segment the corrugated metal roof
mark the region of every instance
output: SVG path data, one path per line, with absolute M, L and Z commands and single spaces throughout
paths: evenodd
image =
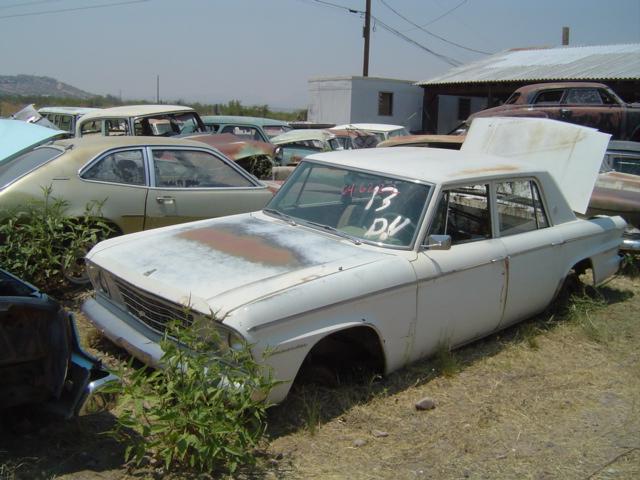
M 496 54 L 482 60 L 455 68 L 444 74 L 415 84 L 421 86 L 446 84 L 518 81 L 561 80 L 593 80 L 640 79 L 640 44 L 545 48 L 510 50 Z

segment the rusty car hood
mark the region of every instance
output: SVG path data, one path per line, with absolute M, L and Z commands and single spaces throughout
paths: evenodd
M 244 158 L 265 155 L 273 158 L 275 151 L 275 147 L 269 143 L 252 140 L 246 140 L 229 133 L 221 134 L 203 134 L 191 135 L 187 138 L 191 140 L 199 141 L 217 149 L 232 160 L 236 161 Z
M 206 313 L 213 310 L 221 316 L 255 299 L 285 291 L 293 287 L 362 265 L 389 258 L 389 254 L 298 225 L 291 225 L 281 220 L 271 218 L 260 212 L 250 213 L 190 223 L 122 236 L 99 243 L 86 257 L 89 261 L 145 291 L 182 305 L 187 304 Z

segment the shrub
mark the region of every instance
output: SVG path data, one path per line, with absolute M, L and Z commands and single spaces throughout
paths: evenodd
M 212 350 L 212 344 L 220 345 L 219 335 L 213 334 L 205 341 L 197 334 L 174 323 L 169 328 L 161 345 L 164 353 L 161 361 L 163 368 L 158 370 L 128 368 L 119 373 L 123 383 L 115 388 L 120 395 L 120 406 L 122 413 L 118 416 L 116 429 L 111 434 L 126 444 L 126 459 L 139 465 L 146 460 L 162 464 L 165 470 L 175 469 L 185 472 L 235 473 L 240 466 L 255 465 L 257 449 L 263 440 L 266 427 L 266 404 L 263 399 L 273 385 L 269 376 L 264 376 L 262 370 L 252 358 L 247 347 L 240 350 Z
M 100 215 L 101 203 L 92 202 L 86 206 L 83 216 L 79 218 L 72 218 L 64 215 L 69 203 L 51 196 L 51 187 L 43 188 L 43 200 L 35 201 L 22 206 L 18 209 L 0 211 L 0 266 L 46 291 L 56 291 L 67 284 L 67 277 L 84 268 L 83 258 L 87 251 L 100 240 L 109 236 L 113 230 Z

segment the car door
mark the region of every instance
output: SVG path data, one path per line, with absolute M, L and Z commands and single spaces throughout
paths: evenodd
M 108 152 L 99 157 L 80 171 L 80 178 L 82 183 L 78 188 L 72 187 L 66 187 L 65 197 L 75 204 L 85 205 L 90 202 L 99 202 L 102 215 L 118 225 L 124 233 L 128 233 L 142 230 L 144 225 L 145 209 L 148 187 L 148 173 L 145 166 L 144 153 L 144 148 L 127 148 Z
M 500 327 L 504 327 L 521 319 L 533 315 L 546 307 L 553 297 L 562 278 L 563 254 L 563 243 L 560 234 L 550 226 L 538 185 L 534 180 L 525 178 L 499 181 L 495 182 L 496 209 L 496 231 L 507 252 L 508 285 L 505 308 Z
M 567 95 L 565 96 L 561 110 L 561 119 L 568 122 L 589 127 L 595 128 L 601 131 L 613 134 L 615 139 L 621 136 L 623 128 L 623 112 L 621 107 L 614 98 L 603 89 L 593 88 L 573 88 L 568 90 Z
M 490 333 L 497 328 L 501 320 L 506 290 L 505 250 L 501 241 L 492 235 L 489 188 L 488 184 L 458 186 L 446 189 L 441 193 L 435 217 L 429 234 L 449 235 L 453 241 L 449 250 L 425 249 L 419 253 L 414 263 L 418 282 L 417 297 L 417 319 L 412 357 L 417 358 L 433 353 L 441 344 L 449 347 L 461 344 Z
M 222 216 L 261 209 L 272 196 L 268 189 L 260 184 L 234 164 L 204 149 L 177 147 L 149 147 L 149 156 L 151 163 L 152 188 L 147 198 L 145 229 L 202 219 Z

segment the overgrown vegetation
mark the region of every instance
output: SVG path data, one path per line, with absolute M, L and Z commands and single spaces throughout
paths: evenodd
M 131 105 L 156 103 L 145 99 L 129 100 L 124 101 L 112 95 L 96 96 L 86 100 L 63 97 L 6 95 L 0 97 L 0 116 L 7 116 L 12 114 L 29 104 L 35 104 L 37 108 L 48 106 L 76 106 L 105 108 L 124 105 Z M 267 105 L 243 106 L 240 100 L 232 100 L 227 103 L 219 103 L 211 104 L 195 102 L 189 102 L 182 99 L 162 101 L 166 104 L 175 104 L 192 107 L 201 115 L 234 115 L 264 117 L 278 119 L 286 121 L 306 120 L 307 110 L 297 110 L 290 112 L 274 111 Z
M 262 446 L 266 428 L 266 404 L 263 400 L 274 384 L 251 357 L 248 347 L 238 350 L 223 347 L 224 341 L 217 332 L 208 332 L 204 338 L 201 332 L 182 328 L 175 322 L 168 326 L 168 332 L 161 344 L 163 350 L 162 369 L 151 371 L 145 368 L 134 370 L 131 364 L 119 374 L 124 382 L 115 388 L 120 395 L 122 412 L 117 419 L 118 426 L 112 433 L 115 438 L 127 444 L 126 457 L 138 465 L 147 462 L 153 465 L 160 464 L 165 471 L 224 473 L 235 473 L 240 467 L 256 465 L 257 450 Z
M 18 209 L 0 210 L 0 267 L 26 280 L 47 292 L 58 292 L 68 284 L 69 279 L 83 275 L 84 267 L 83 257 L 89 249 L 99 241 L 109 236 L 112 230 L 100 215 L 100 202 L 93 202 L 87 205 L 82 216 L 78 218 L 73 218 L 66 215 L 68 205 L 66 201 L 51 196 L 51 187 L 43 188 L 43 200 L 36 201 L 23 205 Z

